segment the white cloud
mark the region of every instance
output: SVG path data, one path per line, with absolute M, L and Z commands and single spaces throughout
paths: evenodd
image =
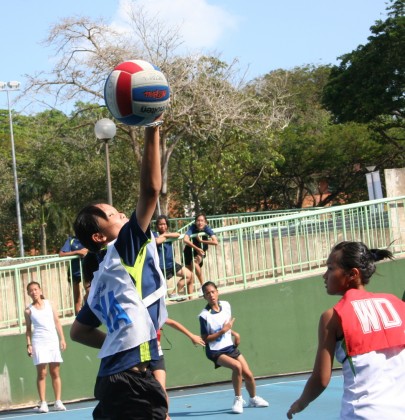
M 128 8 L 133 7 L 142 7 L 149 16 L 158 16 L 159 20 L 166 23 L 170 26 L 179 27 L 181 35 L 187 48 L 198 49 L 215 48 L 222 37 L 230 31 L 236 30 L 241 18 L 232 14 L 221 7 L 212 5 L 206 0 L 121 0 L 119 6 L 116 17 L 113 24 L 116 28 L 125 24 Z

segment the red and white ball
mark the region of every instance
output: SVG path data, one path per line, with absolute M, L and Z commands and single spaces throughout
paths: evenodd
M 149 124 L 157 120 L 168 107 L 170 98 L 170 91 L 168 83 L 165 77 L 159 68 L 150 63 L 143 60 L 130 60 L 122 63 L 116 66 L 107 78 L 104 89 L 104 96 L 107 108 L 115 118 L 125 124 L 130 125 L 141 126 Z

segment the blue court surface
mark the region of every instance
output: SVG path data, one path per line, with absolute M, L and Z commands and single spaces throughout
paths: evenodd
M 270 402 L 269 408 L 245 408 L 243 414 L 233 414 L 231 410 L 234 395 L 231 383 L 184 389 L 169 390 L 170 402 L 170 416 L 172 420 L 183 419 L 208 419 L 212 420 L 227 419 L 234 417 L 252 420 L 270 419 L 275 420 L 287 418 L 286 414 L 292 402 L 299 397 L 309 375 L 295 375 L 291 376 L 261 379 L 256 381 L 258 395 Z M 343 379 L 340 372 L 334 372 L 328 387 L 320 397 L 311 404 L 302 412 L 293 417 L 297 420 L 335 420 L 339 419 L 340 403 L 343 390 Z M 0 419 L 32 419 L 42 417 L 47 420 L 67 420 L 92 419 L 92 411 L 96 404 L 96 400 L 66 404 L 67 412 L 52 412 L 52 406 L 48 414 L 38 414 L 31 408 L 0 412 Z M 243 396 L 246 401 L 248 397 L 245 389 L 243 389 Z

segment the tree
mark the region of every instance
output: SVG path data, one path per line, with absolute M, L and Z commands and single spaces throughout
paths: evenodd
M 301 66 L 290 70 L 277 70 L 277 78 L 284 74 L 288 95 L 285 100 L 291 113 L 291 123 L 281 131 L 275 134 L 276 140 L 274 144 L 275 150 L 281 158 L 276 160 L 271 176 L 264 177 L 256 184 L 261 186 L 262 202 L 263 208 L 300 208 L 304 205 L 322 206 L 332 203 L 352 202 L 366 199 L 365 177 L 366 167 L 372 163 L 381 169 L 395 163 L 398 156 L 397 150 L 389 144 L 379 145 L 373 138 L 373 134 L 365 124 L 346 123 L 342 124 L 331 124 L 331 114 L 323 108 L 321 102 L 323 89 L 328 80 L 330 67 Z M 270 73 L 265 79 L 270 80 L 274 73 Z
M 359 46 L 356 50 L 342 56 L 340 65 L 332 67 L 329 80 L 325 88 L 323 96 L 323 103 L 334 115 L 338 123 L 353 121 L 363 123 L 372 123 L 372 127 L 384 139 L 395 143 L 399 148 L 404 149 L 402 143 L 405 139 L 405 54 L 405 0 L 391 0 L 391 5 L 387 8 L 388 16 L 385 21 L 379 20 L 370 28 L 373 35 L 368 38 L 369 43 Z
M 368 198 L 365 183 L 366 166 L 373 162 L 381 162 L 390 153 L 389 146 L 384 146 L 372 140 L 370 130 L 364 125 L 353 123 L 334 125 L 326 124 L 322 127 L 303 126 L 299 127 L 292 125 L 281 134 L 280 139 L 279 150 L 283 153 L 284 161 L 277 165 L 278 174 L 273 178 L 269 187 L 269 194 L 273 198 L 272 202 L 283 208 L 301 208 L 305 202 L 320 207 L 330 204 L 364 201 Z
M 275 113 L 269 104 L 263 104 L 256 95 L 248 95 L 243 92 L 244 81 L 237 67 L 237 60 L 228 65 L 216 56 L 193 55 L 181 56 L 176 54 L 176 49 L 182 42 L 178 34 L 177 28 L 167 28 L 159 21 L 158 16 L 148 17 L 141 8 L 135 9 L 135 2 L 129 14 L 132 30 L 124 34 L 115 32 L 102 21 L 92 21 L 86 18 L 64 19 L 52 28 L 46 44 L 56 47 L 56 54 L 59 59 L 50 75 L 40 74 L 29 77 L 27 92 L 47 92 L 53 95 L 56 101 L 64 101 L 82 98 L 101 103 L 104 81 L 112 68 L 129 57 L 140 57 L 159 66 L 169 81 L 172 93 L 170 109 L 165 113 L 165 123 L 161 129 L 162 175 L 161 207 L 163 212 L 167 212 L 169 195 L 169 163 L 175 149 L 180 143 L 192 138 L 201 140 L 221 138 L 225 132 L 236 129 L 256 135 L 260 131 L 265 131 L 286 121 L 284 111 Z M 140 163 L 144 136 L 139 128 L 117 124 L 122 138 L 128 137 L 136 162 Z

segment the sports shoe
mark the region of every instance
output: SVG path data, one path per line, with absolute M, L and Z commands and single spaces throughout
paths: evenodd
M 176 293 L 171 293 L 173 294 L 169 294 L 169 298 L 170 300 L 174 300 L 178 302 L 184 301 L 187 299 L 184 297 L 180 296 Z
M 61 400 L 56 400 L 54 404 L 54 411 L 66 411 L 66 407 L 64 405 Z
M 46 401 L 41 401 L 40 405 L 37 410 L 38 413 L 48 413 L 49 411 L 49 409 Z
M 249 407 L 268 407 L 269 405 L 269 403 L 262 398 L 258 396 L 256 396 L 252 398 L 249 398 Z
M 203 297 L 204 295 L 202 288 L 199 288 L 198 291 L 198 297 Z
M 232 408 L 232 412 L 235 413 L 239 414 L 243 413 L 244 401 L 242 397 L 243 396 L 235 396 L 234 402 Z

